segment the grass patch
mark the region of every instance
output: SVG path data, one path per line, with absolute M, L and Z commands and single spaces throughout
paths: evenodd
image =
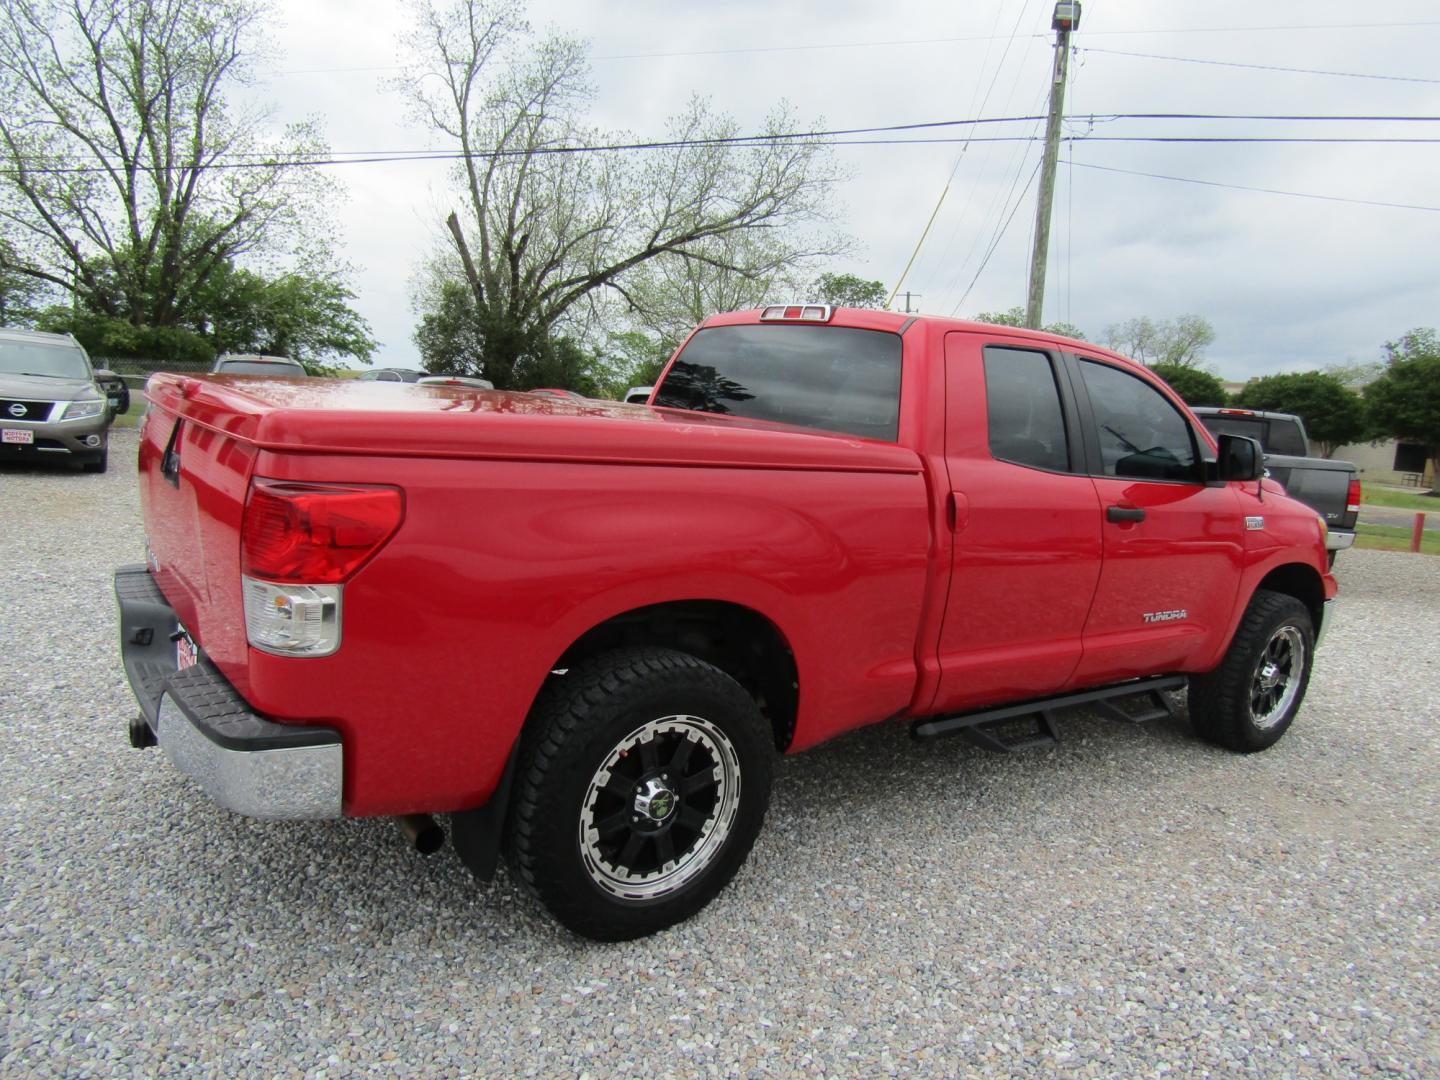
M 134 428 L 138 427 L 143 411 L 144 399 L 138 399 L 132 394 L 131 408 L 128 413 L 116 416 L 112 423 L 113 428 Z
M 1375 550 L 1410 551 L 1412 530 L 1408 528 L 1366 524 L 1361 523 L 1357 528 L 1355 547 Z M 1440 554 L 1440 533 L 1427 531 L 1422 535 L 1421 554 Z
M 1367 503 L 1372 505 L 1410 509 L 1422 511 L 1440 512 L 1440 498 L 1436 497 L 1397 491 L 1362 482 L 1362 503 Z

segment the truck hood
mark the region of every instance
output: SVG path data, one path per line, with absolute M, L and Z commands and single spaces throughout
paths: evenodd
M 67 401 L 100 396 L 93 382 L 85 379 L 0 373 L 0 397 L 39 400 Z
M 156 375 L 147 382 L 146 394 L 155 404 L 264 450 L 346 454 L 758 468 L 794 468 L 915 473 L 921 468 L 917 454 L 901 446 L 786 425 L 711 414 L 602 401 L 569 401 L 549 396 L 428 384 L 399 384 L 337 379 Z

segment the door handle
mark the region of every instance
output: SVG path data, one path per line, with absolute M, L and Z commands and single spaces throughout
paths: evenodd
M 947 501 L 947 518 L 950 529 L 955 532 L 963 531 L 968 524 L 969 514 L 968 498 L 963 492 L 950 491 Z
M 1146 517 L 1146 511 L 1141 508 L 1127 507 L 1112 505 L 1107 508 L 1106 515 L 1109 522 L 1115 523 L 1144 521 Z

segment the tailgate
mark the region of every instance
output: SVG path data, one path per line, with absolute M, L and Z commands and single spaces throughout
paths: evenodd
M 1350 483 L 1356 476 L 1355 466 L 1349 462 L 1268 454 L 1265 460 L 1270 477 L 1284 486 L 1288 495 L 1309 506 L 1322 516 L 1328 527 L 1343 530 L 1354 530 L 1358 514 L 1347 510 Z
M 191 415 L 181 382 L 172 376 L 153 376 L 146 388 L 152 404 L 142 425 L 139 463 L 141 496 L 146 531 L 147 559 L 156 582 L 186 629 L 232 680 L 243 671 L 246 649 L 239 568 L 239 537 L 246 492 L 256 453 L 251 445 L 226 433 L 224 417 Z

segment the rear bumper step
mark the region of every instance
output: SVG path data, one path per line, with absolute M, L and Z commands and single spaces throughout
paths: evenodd
M 178 671 L 174 636 L 180 627 L 175 614 L 144 565 L 120 567 L 115 573 L 115 590 L 120 609 L 121 643 L 125 669 L 147 725 L 174 766 L 197 781 L 216 802 L 236 812 L 256 818 L 305 819 L 340 817 L 342 812 L 343 748 L 340 733 L 328 727 L 277 723 L 258 715 L 203 654 L 196 665 Z
M 919 741 L 960 734 L 982 748 L 1000 752 L 1010 752 L 1059 742 L 1054 714 L 1063 709 L 1084 706 L 1095 707 L 1112 718 L 1130 723 L 1140 723 L 1173 715 L 1176 708 L 1165 692 L 1180 690 L 1189 683 L 1185 675 L 1154 677 L 1096 689 L 970 713 L 916 721 L 911 728 L 912 737 Z M 1125 703 L 1138 707 L 1124 708 Z

